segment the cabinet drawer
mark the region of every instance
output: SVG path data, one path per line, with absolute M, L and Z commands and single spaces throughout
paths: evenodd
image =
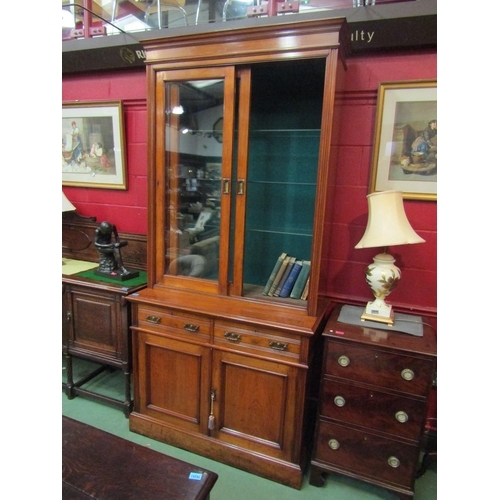
M 209 319 L 203 316 L 170 310 L 166 308 L 158 308 L 139 305 L 138 312 L 138 326 L 159 333 L 171 335 L 188 339 L 194 339 L 208 341 L 210 337 L 211 323 Z
M 387 481 L 393 484 L 398 484 L 409 488 L 413 486 L 414 475 L 418 461 L 419 448 L 408 444 L 362 431 L 320 420 L 318 430 L 315 456 L 316 460 L 333 466 L 343 471 L 347 471 L 371 479 Z
M 298 360 L 300 356 L 301 339 L 299 335 L 280 335 L 280 331 L 262 328 L 254 328 L 249 325 L 241 325 L 219 320 L 215 322 L 214 335 L 214 339 L 216 344 L 224 346 L 236 346 L 237 350 L 259 354 L 274 358 L 283 359 Z
M 397 396 L 385 392 L 329 380 L 323 380 L 320 415 L 350 424 L 357 425 L 377 430 L 386 433 L 418 441 L 426 415 L 426 401 L 402 396 Z
M 346 379 L 380 386 L 412 394 L 426 396 L 433 378 L 434 364 L 432 360 L 364 347 L 356 346 L 341 342 L 328 341 L 326 346 L 327 350 L 325 370 L 326 374 Z

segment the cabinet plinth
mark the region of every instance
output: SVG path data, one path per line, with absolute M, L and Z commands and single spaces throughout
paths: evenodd
M 424 337 L 418 337 L 399 332 L 352 325 L 338 322 L 341 306 L 337 304 L 324 330 L 324 350 L 318 413 L 311 466 L 310 483 L 321 487 L 325 482 L 324 473 L 340 473 L 384 487 L 395 492 L 400 498 L 409 499 L 413 497 L 422 439 L 427 411 L 429 394 L 434 378 L 436 367 L 436 334 L 430 326 L 424 325 Z

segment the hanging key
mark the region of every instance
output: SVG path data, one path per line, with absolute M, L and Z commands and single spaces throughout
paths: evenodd
M 215 417 L 213 413 L 213 406 L 215 399 L 215 389 L 211 389 L 211 393 L 210 397 L 211 401 L 210 413 L 208 423 L 208 429 L 212 431 L 215 427 Z

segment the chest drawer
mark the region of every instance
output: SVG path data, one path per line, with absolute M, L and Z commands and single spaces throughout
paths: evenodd
M 339 342 L 328 340 L 326 347 L 327 351 L 326 356 L 325 374 L 349 380 L 371 384 L 416 395 L 426 396 L 430 387 L 433 377 L 434 363 L 430 360 L 403 354 Z
M 382 480 L 410 488 L 413 482 L 413 471 L 416 466 L 419 454 L 419 448 L 402 442 L 382 437 L 366 432 L 324 421 L 320 419 L 318 423 L 318 432 L 316 446 L 316 460 L 333 466 L 343 471 L 347 471 L 363 477 L 378 481 Z
M 295 361 L 300 358 L 301 338 L 299 335 L 282 334 L 278 331 L 264 328 L 254 328 L 250 325 L 244 325 L 236 324 L 226 321 L 219 320 L 215 322 L 214 333 L 214 338 L 215 344 L 222 346 L 233 346 L 241 351 L 273 357 L 279 359 L 287 359 Z
M 209 342 L 211 329 L 211 321 L 207 318 L 203 316 L 170 310 L 166 308 L 158 308 L 139 305 L 138 312 L 138 326 L 162 334 L 173 335 L 185 339 L 195 339 Z
M 390 393 L 335 381 L 324 379 L 322 387 L 320 415 L 350 424 L 361 426 L 397 436 L 418 441 L 426 415 L 426 404 L 424 400 L 395 395 Z

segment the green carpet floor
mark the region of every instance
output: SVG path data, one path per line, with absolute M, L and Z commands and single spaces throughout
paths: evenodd
M 62 414 L 152 449 L 217 473 L 219 477 L 211 493 L 211 500 L 333 500 L 396 500 L 396 495 L 384 489 L 340 475 L 328 474 L 325 486 L 320 488 L 309 485 L 308 476 L 304 478 L 301 490 L 296 490 L 188 452 L 151 439 L 129 431 L 128 420 L 121 410 L 80 397 L 69 400 L 63 390 L 62 395 Z M 104 372 L 84 387 L 121 400 L 124 392 L 124 377 L 120 371 Z M 437 464 L 433 461 L 425 474 L 416 481 L 414 500 L 437 500 Z M 73 368 L 75 379 L 93 370 L 97 366 L 92 363 L 74 358 Z M 66 377 L 63 357 L 63 383 Z

